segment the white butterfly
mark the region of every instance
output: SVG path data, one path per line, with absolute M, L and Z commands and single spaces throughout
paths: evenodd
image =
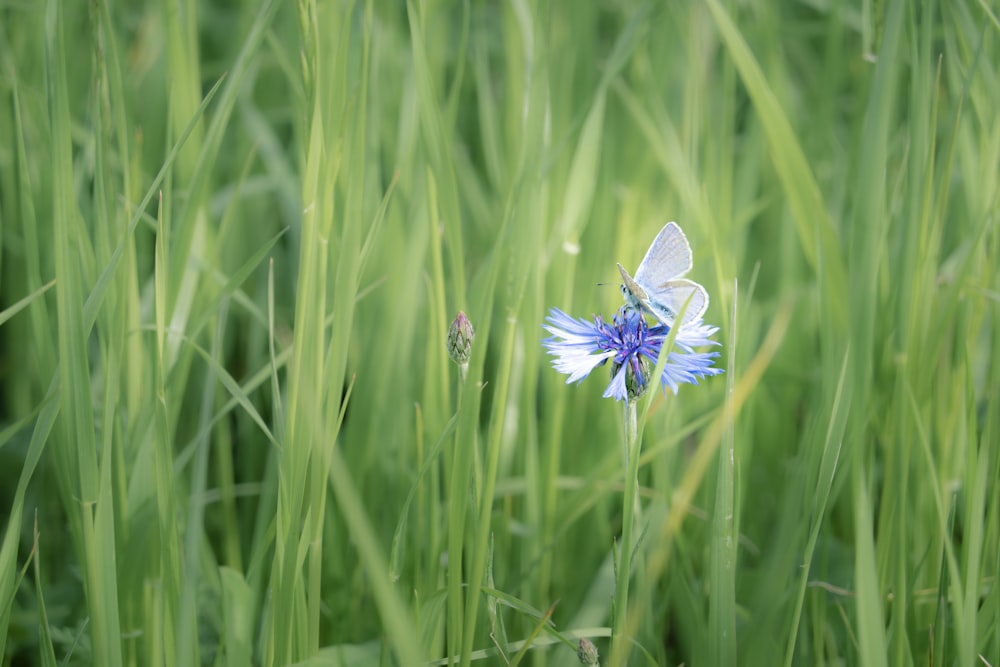
M 622 291 L 627 304 L 636 309 L 643 308 L 663 323 L 671 327 L 686 303 L 688 304 L 680 325 L 688 324 L 700 318 L 708 308 L 709 298 L 704 286 L 682 277 L 693 267 L 692 251 L 684 233 L 676 222 L 668 222 L 657 235 L 639 266 L 633 279 L 620 263 L 617 264 L 623 279 Z

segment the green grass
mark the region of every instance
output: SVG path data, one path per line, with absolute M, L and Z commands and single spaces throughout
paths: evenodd
M 26 2 L 0 1 L 0 428 L 0 665 L 269 665 L 576 664 L 577 637 L 593 639 L 605 665 L 1000 665 L 1000 20 L 991 0 L 844 2 L 434 1 Z M 708 288 L 725 375 L 638 402 L 638 452 L 623 468 L 623 409 L 602 396 L 607 370 L 567 387 L 540 345 L 547 309 L 610 317 L 621 303 L 615 261 L 633 269 L 664 221 L 679 221 L 695 249 L 693 277 Z M 446 354 L 447 327 L 462 309 L 477 331 L 465 380 Z

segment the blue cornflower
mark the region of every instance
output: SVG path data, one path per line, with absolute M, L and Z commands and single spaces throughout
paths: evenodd
M 641 395 L 646 388 L 663 344 L 670 334 L 670 326 L 658 323 L 651 327 L 639 311 L 624 307 L 615 314 L 610 325 L 599 315 L 592 321 L 574 318 L 556 308 L 552 308 L 543 327 L 553 335 L 542 342 L 544 346 L 554 358 L 552 363 L 555 369 L 568 375 L 567 383 L 582 381 L 596 368 L 610 360 L 612 380 L 602 396 L 628 401 Z M 713 366 L 713 359 L 719 356 L 717 352 L 705 353 L 694 352 L 694 347 L 719 344 L 710 338 L 719 328 L 703 324 L 700 319 L 680 327 L 662 373 L 661 384 L 676 393 L 681 383 L 698 384 L 698 378 L 720 374 L 723 370 Z

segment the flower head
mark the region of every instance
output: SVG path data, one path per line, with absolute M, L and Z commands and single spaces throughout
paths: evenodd
M 598 315 L 591 321 L 574 318 L 555 308 L 551 309 L 543 328 L 553 335 L 542 342 L 544 346 L 554 358 L 552 363 L 557 370 L 568 375 L 567 383 L 580 382 L 599 366 L 611 361 L 611 381 L 602 396 L 628 401 L 641 395 L 648 386 L 663 344 L 670 335 L 670 327 L 663 324 L 649 325 L 639 311 L 624 307 L 615 314 L 611 324 Z M 719 344 L 710 338 L 719 328 L 703 324 L 700 319 L 681 327 L 678 331 L 660 379 L 664 390 L 668 387 L 676 394 L 680 383 L 698 384 L 698 378 L 720 374 L 723 370 L 712 366 L 718 353 L 694 352 L 695 347 Z

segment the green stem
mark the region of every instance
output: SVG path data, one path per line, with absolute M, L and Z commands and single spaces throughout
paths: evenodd
M 460 416 L 456 425 L 448 500 L 449 504 L 447 586 L 447 646 L 450 665 L 453 658 L 457 662 L 461 645 L 463 611 L 462 596 L 463 552 L 465 537 L 465 524 L 467 508 L 472 446 L 465 441 L 464 420 Z M 461 415 L 465 383 L 464 373 L 460 369 L 459 376 L 458 398 L 456 414 Z
M 502 434 L 505 421 L 502 415 L 506 415 L 517 321 L 516 317 L 509 317 L 507 323 L 499 369 L 500 369 L 494 401 L 487 450 L 485 474 L 479 500 L 479 512 L 473 549 L 469 560 L 470 564 L 464 623 L 462 627 L 463 637 L 461 656 L 461 667 L 470 667 L 482 586 L 486 571 L 493 501 L 498 473 Z
M 633 548 L 633 532 L 638 486 L 638 466 L 640 450 L 637 425 L 637 404 L 635 400 L 628 400 L 624 408 L 623 418 L 624 426 L 624 468 L 625 472 L 622 514 L 622 530 L 617 567 L 613 614 L 610 665 L 622 665 L 626 663 L 629 639 L 625 634 L 626 624 L 626 612 L 628 604 L 628 590 Z

